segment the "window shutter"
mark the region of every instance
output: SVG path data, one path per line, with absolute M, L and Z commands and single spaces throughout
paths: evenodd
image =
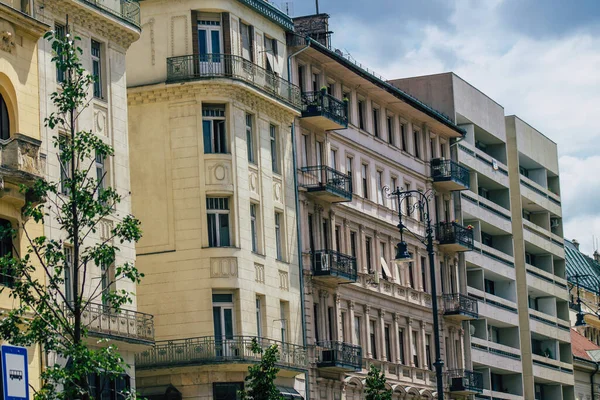
M 250 53 L 250 61 L 254 63 L 255 61 L 254 52 L 255 54 L 255 38 L 254 27 L 251 25 L 249 25 L 249 33 Z
M 199 54 L 199 50 L 198 29 L 198 11 L 192 10 L 191 13 L 191 18 L 192 24 L 191 22 L 192 36 L 192 44 L 193 54 L 195 55 Z
M 221 14 L 222 18 L 223 36 L 223 47 L 224 45 L 223 54 L 232 54 L 232 46 L 231 23 L 231 18 L 229 13 L 225 12 Z

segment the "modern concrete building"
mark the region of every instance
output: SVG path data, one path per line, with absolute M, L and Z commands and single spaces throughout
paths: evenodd
M 404 234 L 415 262 L 395 265 L 396 245 L 399 241 L 397 200 L 386 196 L 384 186 L 421 191 L 430 196 L 431 218 L 436 230 L 435 265 L 440 311 L 442 357 L 445 361 L 444 386 L 448 398 L 459 398 L 481 392 L 482 375 L 469 370 L 463 355 L 465 334 L 460 321 L 477 317 L 477 301 L 466 296 L 466 284 L 461 288 L 457 283 L 459 254 L 473 248 L 473 232 L 457 221 L 452 193 L 469 188 L 469 170 L 450 160 L 452 141 L 462 139 L 465 132 L 446 116 L 403 92 L 331 48 L 327 14 L 295 18 L 296 34 L 289 37 L 290 51 L 297 55 L 292 60 L 292 79 L 302 92 L 302 113 L 297 121 L 298 187 L 300 194 L 301 247 L 306 297 L 305 307 L 308 344 L 315 347 L 309 382 L 311 399 L 364 399 L 364 378 L 372 364 L 384 372 L 395 398 L 435 398 L 436 388 L 431 280 L 425 247 L 420 239 L 425 236 L 426 216 L 415 204 L 417 199 L 406 199 L 400 206 L 403 224 L 417 235 Z
M 569 334 L 567 293 L 564 256 L 561 237 L 562 229 L 556 145 L 517 117 L 505 117 L 501 106 L 453 73 L 396 80 L 393 84 L 447 114 L 468 133 L 452 150 L 460 163 L 471 170 L 470 191 L 463 191 L 455 203 L 464 223 L 474 226 L 476 251 L 467 253 L 461 263 L 459 281 L 467 286 L 468 294 L 479 299 L 479 319 L 470 323 L 470 351 L 464 355 L 474 369 L 484 373 L 484 391 L 480 398 L 570 399 L 573 395 L 573 376 Z
M 29 1 L 1 0 L 0 5 L 0 206 L 0 226 L 11 227 L 17 231 L 16 237 L 12 239 L 4 239 L 0 241 L 0 256 L 13 255 L 15 248 L 21 255 L 26 253 L 28 244 L 23 228 L 22 209 L 25 204 L 25 194 L 20 191 L 20 184 L 28 185 L 43 176 L 44 158 L 41 154 L 40 125 L 39 113 L 40 108 L 38 64 L 38 40 L 50 27 L 39 20 L 36 16 Z M 40 386 L 40 369 L 43 358 L 39 346 L 33 346 L 28 349 L 30 357 L 28 365 L 31 388 L 30 395 Z M 3 314 L 12 308 L 15 302 L 8 289 L 0 293 L 0 309 Z M 43 227 L 29 220 L 25 225 L 29 235 L 36 237 L 43 234 Z M 0 285 L 10 286 L 14 279 L 9 271 L 0 271 Z M 38 273 L 37 278 L 44 279 L 43 273 Z
M 292 153 L 291 127 L 301 108 L 299 88 L 287 81 L 286 33 L 294 28 L 291 18 L 263 0 L 189 0 L 177 1 L 147 0 L 140 2 L 143 32 L 141 39 L 130 48 L 127 59 L 133 212 L 141 219 L 144 236 L 137 248 L 137 267 L 146 275 L 138 291 L 139 308 L 155 316 L 156 346 L 136 358 L 137 383 L 142 395 L 152 398 L 235 399 L 252 364 L 261 358 L 250 349 L 254 337 L 262 347 L 277 343 L 280 354 L 277 384 L 285 398 L 296 398 L 304 393 L 304 374 L 309 363 L 303 337 L 302 277 L 298 266 L 295 177 Z
M 91 0 L 44 0 L 35 2 L 35 15 L 58 34 L 65 34 L 67 18 L 71 35 L 81 38 L 78 44 L 82 49 L 81 61 L 86 70 L 97 76 L 97 80 L 89 89 L 89 106 L 77 117 L 77 129 L 91 131 L 99 138 L 114 148 L 114 157 L 94 160 L 97 176 L 103 176 L 102 185 L 113 188 L 123 197 L 123 201 L 115 207 L 114 213 L 103 219 L 96 232 L 85 240 L 84 247 L 109 239 L 111 229 L 122 217 L 131 213 L 126 87 L 125 54 L 129 46 L 140 37 L 139 4 L 129 0 L 108 0 L 101 3 Z M 115 393 L 127 388 L 135 389 L 134 354 L 150 346 L 154 341 L 152 316 L 137 312 L 137 298 L 133 296 L 133 304 L 126 305 L 121 313 L 113 312 L 107 304 L 91 304 L 84 313 L 83 320 L 89 331 L 89 344 L 97 345 L 99 338 L 105 338 L 117 346 L 121 355 L 129 366 L 122 379 L 113 381 L 104 386 L 102 376 L 93 377 L 90 383 L 96 389 L 95 398 L 114 398 Z M 67 77 L 50 61 L 53 57 L 51 43 L 42 38 L 39 42 L 39 68 L 35 69 L 40 81 L 40 111 L 35 117 L 36 124 L 44 125 L 44 119 L 55 110 L 50 95 L 59 88 L 59 82 Z M 95 266 L 87 271 L 87 284 L 83 296 L 91 296 L 99 285 L 97 280 L 102 279 L 102 285 L 108 285 L 111 281 L 100 277 L 110 277 L 116 266 L 135 262 L 135 250 L 133 244 L 114 243 L 119 249 L 116 254 L 115 266 Z M 54 144 L 53 136 L 68 134 L 58 128 L 53 129 L 42 127 L 42 150 L 46 157 L 44 176 L 54 182 L 60 182 L 62 177 L 58 154 L 59 150 Z M 66 240 L 66 233 L 60 230 L 58 222 L 52 216 L 44 223 L 44 234 L 50 239 L 60 241 Z M 124 290 L 135 293 L 136 287 L 134 283 L 124 278 L 111 285 L 111 290 Z M 48 358 L 48 364 L 63 363 L 67 360 L 56 360 L 51 353 Z M 65 282 L 72 281 L 72 268 L 71 275 L 66 271 Z M 66 290 L 67 301 L 72 295 L 72 291 Z

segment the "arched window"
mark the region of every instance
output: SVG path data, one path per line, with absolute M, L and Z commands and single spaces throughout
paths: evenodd
M 7 105 L 0 93 L 0 139 L 5 140 L 10 138 L 10 124 Z

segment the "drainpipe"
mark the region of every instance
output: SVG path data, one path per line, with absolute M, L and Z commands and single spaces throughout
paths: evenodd
M 297 236 L 298 256 L 300 291 L 302 338 L 304 347 L 308 350 L 306 331 L 305 301 L 304 284 L 304 277 L 302 257 L 302 241 L 301 230 L 300 209 L 297 172 L 297 157 L 295 131 L 295 120 L 291 126 L 292 155 L 293 161 L 294 190 L 295 196 L 296 222 Z M 310 47 L 310 43 L 308 39 L 306 41 L 307 45 L 296 52 L 288 56 L 288 62 L 287 66 L 288 74 L 288 81 L 291 81 L 291 61 L 293 57 Z M 310 400 L 310 387 L 309 374 L 308 370 L 305 374 L 305 387 L 306 385 L 305 399 Z
M 592 399 L 595 399 L 594 386 L 595 388 L 594 381 L 594 377 L 598 372 L 600 368 L 600 364 L 599 362 L 595 362 L 596 366 L 594 373 L 591 374 L 590 379 L 591 389 Z

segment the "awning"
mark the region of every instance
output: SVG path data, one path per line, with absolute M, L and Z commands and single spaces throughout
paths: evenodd
M 280 386 L 276 386 L 279 391 L 283 397 L 284 399 L 299 400 L 303 400 L 303 398 L 298 391 L 291 387 Z
M 380 259 L 382 270 L 384 272 L 384 276 L 388 279 L 391 279 L 392 277 L 391 271 L 390 270 L 384 258 L 382 256 Z

